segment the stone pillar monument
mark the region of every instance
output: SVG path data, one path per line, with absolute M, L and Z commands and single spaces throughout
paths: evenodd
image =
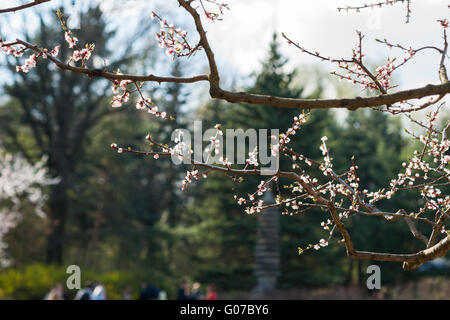
M 254 298 L 264 298 L 265 295 L 276 288 L 277 283 L 277 279 L 280 274 L 280 213 L 278 208 L 269 208 L 261 211 L 258 215 L 257 238 L 254 253 L 255 259 L 254 272 L 257 279 L 257 285 L 253 292 Z M 264 199 L 265 204 L 274 204 L 275 200 L 271 191 L 267 191 L 265 194 Z

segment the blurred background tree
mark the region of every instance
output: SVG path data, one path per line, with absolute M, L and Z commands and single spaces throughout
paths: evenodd
M 35 71 L 29 77 L 22 73 L 15 75 L 13 84 L 4 87 L 11 100 L 2 109 L 0 120 L 2 133 L 6 136 L 5 145 L 16 149 L 32 160 L 47 155 L 49 159 L 49 170 L 52 177 L 58 177 L 61 182 L 51 188 L 48 213 L 48 231 L 46 257 L 46 262 L 62 264 L 63 260 L 63 247 L 65 240 L 65 227 L 69 215 L 83 215 L 83 212 L 76 212 L 80 207 L 72 205 L 71 193 L 75 192 L 79 164 L 83 162 L 90 131 L 100 119 L 111 112 L 107 105 L 106 91 L 108 87 L 107 83 L 58 70 L 49 64 L 39 64 Z M 79 38 L 87 42 L 96 42 L 97 55 L 104 56 L 108 55 L 105 42 L 114 33 L 105 31 L 106 26 L 99 8 L 92 8 L 82 17 L 83 31 Z M 27 40 L 40 43 L 48 48 L 64 41 L 63 34 L 60 30 L 60 24 L 56 15 L 50 25 L 46 23 L 41 15 L 39 30 L 37 36 L 26 35 Z M 64 60 L 70 55 L 66 47 L 62 46 L 60 53 Z M 15 63 L 9 62 L 11 72 L 15 72 Z

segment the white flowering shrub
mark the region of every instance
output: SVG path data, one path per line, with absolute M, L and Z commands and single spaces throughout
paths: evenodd
M 44 158 L 35 164 L 31 164 L 19 155 L 11 155 L 0 148 L 0 267 L 7 266 L 10 261 L 7 257 L 5 251 L 7 244 L 4 240 L 4 235 L 16 226 L 20 221 L 22 217 L 21 210 L 25 204 L 32 205 L 38 215 L 44 217 L 43 207 L 47 196 L 43 192 L 42 187 L 57 183 L 57 179 L 50 179 L 48 176 L 48 171 L 46 167 L 46 159 Z

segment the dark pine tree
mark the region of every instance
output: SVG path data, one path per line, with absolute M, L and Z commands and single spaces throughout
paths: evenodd
M 44 61 L 39 61 L 37 67 L 26 74 L 15 72 L 16 61 L 9 61 L 10 70 L 15 74 L 13 83 L 4 88 L 11 101 L 0 110 L 0 130 L 5 134 L 6 140 L 11 142 L 10 147 L 22 152 L 26 157 L 33 159 L 44 155 L 48 156 L 48 166 L 53 177 L 59 177 L 61 182 L 51 188 L 48 208 L 49 227 L 47 241 L 47 262 L 61 264 L 63 260 L 63 247 L 65 239 L 65 225 L 71 209 L 71 200 L 69 194 L 76 179 L 75 173 L 78 166 L 82 163 L 89 132 L 99 120 L 110 112 L 107 93 L 110 86 L 105 80 L 90 79 L 82 75 L 63 71 Z M 114 34 L 108 31 L 100 9 L 96 7 L 88 10 L 81 18 L 82 30 L 76 33 L 81 43 L 96 43 L 95 55 L 102 58 L 108 55 L 106 41 Z M 55 14 L 53 19 L 47 23 L 42 16 L 40 20 L 39 33 L 35 36 L 25 35 L 27 40 L 51 49 L 57 44 L 62 44 L 59 58 L 66 62 L 72 52 L 64 42 L 64 33 Z M 22 137 L 25 131 L 33 139 L 34 143 L 23 144 L 18 137 Z

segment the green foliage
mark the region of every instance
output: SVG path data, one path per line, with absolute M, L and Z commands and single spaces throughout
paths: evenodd
M 32 264 L 23 268 L 11 269 L 7 269 L 0 271 L 0 299 L 35 300 L 42 300 L 51 287 L 59 283 L 63 284 L 64 288 L 69 274 L 67 274 L 65 268 L 53 265 Z M 141 282 L 145 281 L 149 283 L 153 283 L 167 292 L 170 298 L 174 298 L 176 294 L 177 283 L 172 279 L 157 271 L 148 269 L 144 270 L 126 271 L 118 271 L 101 273 L 91 270 L 82 270 L 81 276 L 82 286 L 85 281 L 91 281 L 100 282 L 104 284 L 108 299 L 113 300 L 123 299 L 123 291 L 128 284 L 132 289 L 132 299 L 138 299 Z M 66 293 L 71 300 L 76 295 L 77 289 L 69 290 L 66 287 Z
M 22 269 L 8 269 L 0 271 L 0 299 L 43 299 L 49 288 L 59 282 L 63 283 L 65 276 L 65 270 L 54 266 L 34 265 L 30 265 Z

